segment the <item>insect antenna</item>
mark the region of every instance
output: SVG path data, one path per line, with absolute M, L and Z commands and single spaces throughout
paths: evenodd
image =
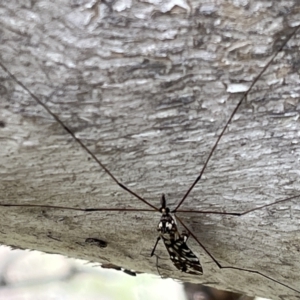
M 225 132 L 242 103 L 252 89 L 253 87 L 267 69 L 272 63 L 277 55 L 281 52 L 290 39 L 294 36 L 299 27 L 298 25 L 292 32 L 284 41 L 274 54 L 269 61 L 253 81 L 248 89 L 244 94 L 236 106 L 225 125 L 218 137 L 211 150 L 200 172 L 200 173 L 196 179 L 185 194 L 179 203 L 176 207 L 172 212 L 176 212 L 178 209 L 183 203 L 195 186 L 199 181 L 201 179 L 204 172 L 212 156 Z
M 166 203 L 165 194 L 162 194 L 161 201 L 160 200 L 161 206 L 160 211 L 162 211 L 162 209 L 166 209 Z

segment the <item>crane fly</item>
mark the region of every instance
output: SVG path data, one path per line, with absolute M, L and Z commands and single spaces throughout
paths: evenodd
M 159 234 L 158 238 L 152 251 L 150 256 L 153 256 L 157 245 L 160 239 L 162 239 L 172 262 L 177 269 L 183 272 L 194 275 L 203 275 L 203 270 L 199 260 L 187 245 L 186 243 L 189 236 L 185 233 L 180 234 L 178 230 L 177 224 L 175 218 L 170 214 L 170 210 L 166 205 L 165 195 L 163 193 L 161 200 L 161 206 L 160 211 L 162 215 L 157 227 Z

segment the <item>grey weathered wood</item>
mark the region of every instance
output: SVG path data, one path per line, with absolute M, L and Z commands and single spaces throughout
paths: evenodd
M 137 2 L 125 1 L 103 2 L 72 1 L 73 6 L 67 1 L 0 1 L 0 59 L 2 64 L 68 126 L 118 179 L 154 205 L 158 206 L 161 193 L 166 193 L 170 206 L 174 208 L 199 173 L 216 139 L 242 95 L 276 52 L 284 40 L 299 24 L 299 8 L 296 1 L 169 1 Z M 300 193 L 299 108 L 300 83 L 299 74 L 299 30 L 253 88 L 226 131 L 201 180 L 181 208 L 194 210 L 243 211 Z M 120 189 L 56 121 L 1 68 L 0 73 L 0 127 L 1 203 L 27 203 L 83 207 L 120 208 L 124 207 L 149 208 L 144 204 Z M 300 295 L 300 233 L 300 213 L 299 198 L 238 217 L 203 214 L 180 214 L 182 219 L 207 249 L 222 265 L 258 271 L 294 289 L 290 289 L 254 273 L 230 268 L 220 270 L 192 237 L 188 243 L 201 260 L 205 274 L 197 278 L 175 271 L 162 244 L 158 249 L 160 270 L 162 274 L 183 280 L 206 284 L 219 288 L 272 298 L 297 299 Z M 148 257 L 155 242 L 159 214 L 142 212 L 99 212 L 89 213 L 43 208 L 10 208 L 0 207 L 0 243 L 102 262 L 109 262 L 142 272 L 157 273 L 155 258 Z M 83 244 L 88 236 L 107 240 L 108 247 L 103 249 Z

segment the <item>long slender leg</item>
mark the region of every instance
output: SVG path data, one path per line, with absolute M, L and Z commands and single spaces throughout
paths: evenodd
M 33 204 L 29 204 L 31 203 L 25 204 L 16 204 L 4 203 L 0 203 L 0 207 L 27 207 L 46 208 L 52 208 L 56 209 L 69 210 L 87 212 L 107 211 L 125 211 L 138 212 L 136 211 L 145 212 L 155 212 L 156 210 L 150 209 L 146 209 L 126 208 L 81 208 L 62 206 L 51 205 Z
M 69 210 L 87 212 L 110 211 L 121 211 L 138 212 L 136 211 L 143 212 L 154 212 L 155 210 L 151 209 L 147 209 L 125 208 L 81 208 L 61 206 L 50 205 L 32 204 L 19 204 L 1 203 L 0 201 L 0 207 L 27 207 L 48 208 L 52 208 L 56 209 Z M 254 211 L 258 210 L 281 203 L 300 197 L 300 194 L 294 196 L 283 199 L 278 200 L 272 203 L 253 208 L 244 212 L 228 212 L 206 211 L 183 210 L 178 210 L 177 212 L 183 213 L 208 214 L 227 215 L 240 217 Z
M 293 196 L 287 198 L 281 199 L 271 203 L 256 207 L 243 212 L 225 212 L 207 211 L 201 211 L 183 210 L 177 210 L 177 212 L 184 213 L 198 213 L 205 214 L 203 213 L 212 214 L 225 215 L 238 216 L 242 216 L 254 211 L 258 210 L 281 203 L 300 197 L 300 194 Z
M 138 195 L 127 187 L 118 181 L 114 176 L 102 163 L 96 156 L 81 140 L 77 138 L 73 132 L 63 123 L 58 116 L 51 111 L 49 107 L 45 104 L 34 94 L 21 82 L 0 62 L 0 66 L 16 83 L 29 93 L 32 98 L 48 112 L 48 114 L 52 116 L 54 120 L 62 126 L 66 131 L 93 159 L 115 182 L 115 183 L 135 197 L 154 209 L 154 210 L 158 210 L 157 208 L 143 198 Z
M 233 269 L 248 272 L 257 274 L 274 282 L 292 290 L 296 292 L 300 293 L 300 290 L 283 283 L 273 278 L 258 271 L 238 267 L 228 266 L 222 266 L 217 260 L 206 248 L 199 240 L 188 228 L 181 219 L 177 216 L 175 216 L 176 218 L 181 224 L 194 239 L 199 245 L 207 254 L 214 262 L 220 269 Z
M 158 261 L 159 257 L 159 256 L 155 254 L 156 258 L 156 268 L 158 273 L 162 280 L 164 277 L 160 274 L 159 267 Z
M 229 118 L 211 150 L 205 162 L 199 175 L 194 182 L 190 187 L 179 203 L 173 211 L 174 212 L 178 211 L 177 210 L 182 204 L 198 182 L 201 178 L 208 164 L 208 163 L 217 147 L 220 140 L 224 134 L 228 126 L 231 122 L 234 116 L 244 100 L 248 95 L 251 90 L 256 83 L 271 64 L 279 53 L 280 52 L 281 52 L 290 39 L 294 36 L 299 27 L 295 27 L 295 28 L 292 32 L 285 40 L 282 45 L 275 53 L 269 61 L 258 75 L 253 81 L 248 90 L 246 91 L 241 99 L 236 106 Z
M 158 243 L 161 238 L 162 237 L 158 236 L 155 244 L 150 256 L 152 257 L 154 254 L 156 247 Z
M 51 111 L 46 104 L 45 104 L 35 95 L 21 82 L 0 62 L 0 67 L 20 86 L 30 94 L 33 99 L 39 104 L 65 129 L 80 146 L 94 159 L 98 164 L 120 187 L 128 192 L 132 195 L 157 211 L 158 209 L 146 200 L 135 193 L 128 188 L 117 180 L 114 176 L 97 158 L 82 142 L 81 140 L 77 138 L 71 130 L 60 120 L 58 116 Z M 208 164 L 208 163 L 220 140 L 236 112 L 245 98 L 246 98 L 252 88 L 261 76 L 273 61 L 274 59 L 292 37 L 298 29 L 298 27 L 295 27 L 294 31 L 288 36 L 281 47 L 277 51 L 271 59 L 266 65 L 260 73 L 255 79 L 248 90 L 244 95 L 237 105 L 226 124 L 221 133 L 217 139 L 199 175 L 191 186 L 186 193 L 173 212 L 176 212 L 185 200 L 194 187 L 198 182 L 201 178 Z M 244 213 L 219 213 L 221 214 L 242 215 L 251 211 L 248 211 Z M 93 209 L 85 210 L 79 209 L 82 211 L 97 211 L 97 209 Z M 55 207 L 57 208 L 68 209 L 70 208 L 64 207 Z M 1 206 L 14 206 L 6 204 Z M 39 206 L 42 207 L 51 207 L 49 206 Z M 99 212 L 102 209 L 98 209 Z
M 51 112 L 49 108 L 45 105 L 33 94 L 20 82 L 0 63 L 0 66 L 21 86 L 40 104 L 48 111 L 57 122 L 61 124 L 64 128 L 80 145 L 82 147 L 87 151 L 105 172 L 123 189 L 130 193 L 137 198 L 142 201 L 149 206 L 156 210 L 158 209 L 118 181 L 113 175 L 96 157 L 79 139 L 77 139 L 75 135 L 71 132 L 69 128 L 65 126 L 55 114 Z M 209 161 L 219 142 L 225 131 L 242 102 L 249 92 L 250 90 L 257 81 L 262 74 L 270 64 L 279 51 L 281 51 L 283 47 L 295 32 L 299 28 L 296 28 L 290 37 L 286 41 L 284 44 L 273 57 L 267 65 L 255 80 L 249 89 L 245 94 L 238 104 L 230 118 L 223 129 L 215 144 L 210 153 L 208 158 L 205 163 L 199 175 L 196 180 L 187 192 L 179 204 L 175 209 L 175 212 L 179 208 L 194 187 L 201 178 L 203 173 L 206 168 Z M 250 210 L 240 214 L 234 214 L 237 215 L 242 215 L 254 210 L 260 209 L 267 206 L 275 204 L 271 204 L 267 205 L 261 207 Z M 244 271 L 254 272 L 272 280 L 275 281 L 267 276 L 255 271 L 247 270 Z M 154 254 L 155 249 L 159 240 L 158 239 L 152 252 Z M 224 267 L 220 266 L 223 268 L 235 268 L 233 267 Z M 234 269 L 240 269 L 239 267 Z

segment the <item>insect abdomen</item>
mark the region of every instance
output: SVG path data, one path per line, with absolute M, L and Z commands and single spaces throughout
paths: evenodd
M 162 237 L 165 245 L 168 251 L 171 260 L 177 269 L 183 272 L 195 275 L 201 275 L 203 274 L 203 270 L 199 260 L 196 256 L 187 245 L 185 241 L 184 237 L 181 236 L 179 239 L 175 240 L 167 239 L 163 237 Z

